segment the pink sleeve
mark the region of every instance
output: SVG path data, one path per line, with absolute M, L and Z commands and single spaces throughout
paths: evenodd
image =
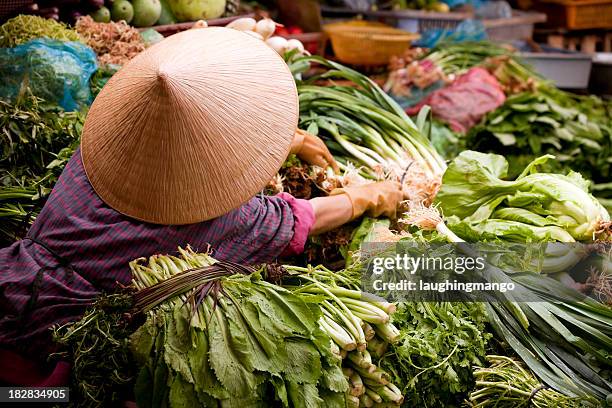
M 284 250 L 281 256 L 290 256 L 299 254 L 303 252 L 308 235 L 314 223 L 315 218 L 312 206 L 308 200 L 301 199 L 297 199 L 291 195 L 283 192 L 276 195 L 288 203 L 292 210 L 295 222 L 294 227 L 294 233 L 293 237 Z

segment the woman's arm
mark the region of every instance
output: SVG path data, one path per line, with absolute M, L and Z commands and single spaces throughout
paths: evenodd
M 345 194 L 341 194 L 333 196 L 314 198 L 310 200 L 314 213 L 314 223 L 310 231 L 309 235 L 316 235 L 336 228 L 348 222 L 352 219 L 353 213 L 352 204 L 350 198 Z

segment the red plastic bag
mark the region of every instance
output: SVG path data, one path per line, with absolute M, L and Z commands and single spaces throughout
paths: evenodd
M 483 68 L 475 67 L 456 79 L 453 83 L 446 87 L 433 92 L 418 104 L 406 110 L 409 115 L 416 115 L 423 105 L 429 105 L 435 117 L 449 124 L 455 132 L 465 133 L 481 120 L 485 114 L 495 109 L 504 103 L 506 98 L 499 83 L 496 78 Z

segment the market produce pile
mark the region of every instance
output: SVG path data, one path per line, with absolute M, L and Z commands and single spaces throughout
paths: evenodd
M 454 138 L 444 134 L 443 139 L 451 142 L 437 145 L 444 156 L 451 158 L 461 150 L 466 149 L 488 152 L 503 152 L 510 165 L 508 177 L 516 177 L 527 164 L 541 155 L 548 154 L 555 156 L 556 160 L 548 161 L 549 170 L 562 173 L 576 171 L 592 182 L 590 189 L 608 207 L 612 202 L 612 187 L 610 183 L 612 160 L 612 102 L 597 97 L 576 95 L 561 90 L 542 78 L 530 67 L 521 61 L 512 47 L 496 45 L 488 42 L 468 42 L 460 43 L 440 44 L 430 51 L 401 56 L 409 64 L 429 62 L 449 76 L 460 79 L 478 67 L 487 69 L 498 81 L 498 86 L 506 95 L 507 99 L 500 104 L 492 105 L 478 121 L 456 133 Z M 452 125 L 449 117 L 455 120 L 467 102 L 462 99 L 441 112 L 453 111 L 456 115 L 443 115 L 437 119 Z M 393 68 L 390 78 L 395 78 L 401 70 L 392 60 Z M 478 83 L 475 83 L 473 98 L 479 97 Z M 447 105 L 452 96 L 447 92 L 443 101 Z M 412 76 L 404 74 L 403 82 L 410 82 Z M 438 127 L 433 131 L 448 133 L 446 129 Z M 429 91 L 434 93 L 445 91 L 434 87 Z M 401 101 L 406 95 L 393 96 Z M 433 105 L 434 118 L 439 110 Z M 436 104 L 435 100 L 425 100 L 430 104 Z M 423 100 L 428 94 L 419 96 Z M 447 87 L 453 87 L 452 81 Z
M 608 351 L 612 345 L 612 309 L 604 303 L 609 301 L 609 260 L 584 281 L 565 286 L 561 277 L 590 254 L 571 247 L 546 249 L 543 263 L 534 263 L 520 274 L 508 267 L 508 259 L 525 264 L 520 252 L 487 265 L 486 276 L 492 282 L 513 282 L 530 301 L 515 298 L 513 293 L 496 293 L 494 302 L 413 301 L 391 304 L 360 291 L 365 256 L 361 249 L 369 243 L 413 242 L 420 245 L 470 243 L 505 245 L 536 243 L 598 243 L 589 250 L 609 255 L 609 213 L 588 191 L 588 182 L 578 173 L 554 174 L 557 159 L 545 155 L 519 169 L 519 176 L 508 176 L 509 164 L 502 156 L 464 150 L 447 166 L 424 136 L 435 127 L 425 107 L 414 122 L 365 75 L 316 57 L 288 56 L 293 73 L 303 75 L 305 65 L 318 64 L 322 74 L 299 81 L 302 128 L 322 136 L 341 164 L 342 174 L 301 163 L 296 157 L 290 157 L 267 187 L 270 194 L 286 191 L 303 198 L 324 196 L 335 187 L 388 178 L 402 181 L 415 195 L 398 220 L 363 219 L 335 231 L 336 235 L 319 238 L 330 251 L 339 253 L 334 272 L 324 266 L 325 256 L 315 250 L 306 262 L 248 267 L 215 261 L 209 255 L 181 249 L 178 256 L 161 255 L 135 260 L 131 265 L 135 279 L 134 292 L 124 295 L 128 306 L 119 312 L 102 314 L 103 307 L 91 309 L 110 322 L 127 315 L 120 322 L 114 356 L 103 370 L 125 373 L 126 378 L 107 380 L 88 370 L 96 356 L 81 356 L 75 383 L 109 391 L 104 402 L 135 398 L 141 406 L 212 404 L 254 404 L 256 400 L 274 401 L 280 406 L 429 406 L 438 407 L 461 406 L 466 399 L 479 406 L 597 406 L 612 393 Z M 83 338 L 63 342 L 66 355 L 78 355 Z M 60 339 L 85 324 L 85 319 L 57 331 Z M 98 332 L 86 326 L 79 332 L 87 340 Z M 83 406 L 101 406 L 99 402 L 83 394 Z M 355 86 L 335 85 L 333 80 L 348 80 Z M 598 282 L 600 292 L 591 291 L 590 278 Z M 403 178 L 413 166 L 417 172 Z
M 146 254 L 130 263 L 134 284 L 115 293 L 101 295 L 80 321 L 53 328 L 59 352 L 53 357 L 73 362 L 71 405 L 93 407 L 118 406 L 124 401 L 136 401 L 140 407 L 241 406 L 341 407 L 405 406 L 458 407 L 467 402 L 479 407 L 595 407 L 612 398 L 612 277 L 610 215 L 602 204 L 612 200 L 610 181 L 612 146 L 611 103 L 560 91 L 539 77 L 507 48 L 484 43 L 442 45 L 432 50 L 414 50 L 393 61 L 394 72 L 384 90 L 362 73 L 306 52 L 301 42 L 274 36 L 277 24 L 268 19 L 241 18 L 228 25 L 264 41 L 285 58 L 296 80 L 300 103 L 299 128 L 321 137 L 339 162 L 341 173 L 306 164 L 291 155 L 266 188 L 265 194 L 289 193 L 304 199 L 326 196 L 335 188 L 391 179 L 399 182 L 411 198 L 398 209 L 398 220 L 363 218 L 308 240 L 304 256 L 262 265 L 242 265 L 220 261 L 187 247 L 174 254 Z M 22 86 L 17 98 L 0 101 L 2 150 L 0 158 L 0 244 L 5 246 L 24 236 L 78 144 L 88 103 L 69 110 L 56 98 L 41 99 L 36 87 Z M 206 10 L 192 10 L 185 1 L 115 1 L 106 12 L 101 5 L 87 4 L 74 29 L 39 17 L 20 16 L 0 26 L 0 42 L 10 50 L 39 41 L 83 46 L 99 64 L 86 80 L 88 96 L 95 96 L 117 69 L 151 43 L 126 22 L 143 26 L 178 19 L 200 18 Z M 516 284 L 528 301 L 509 292 L 496 292 L 492 301 L 404 300 L 392 303 L 361 290 L 373 242 L 400 252 L 399 243 L 415 244 L 422 252 L 441 245 L 447 256 L 459 257 L 479 248 L 488 256 L 484 275 L 489 282 Z M 488 98 L 485 113 L 466 106 L 452 118 L 450 105 L 440 108 L 435 102 L 470 89 L 473 85 Z M 218 15 L 236 3 L 221 1 L 208 4 Z M 490 256 L 486 251 L 502 247 L 504 256 Z M 452 119 L 466 127 L 464 132 L 451 127 Z
M 445 163 L 416 125 L 397 104 L 369 78 L 351 69 L 316 56 L 291 59 L 290 64 L 294 72 L 299 72 L 296 67 L 308 67 L 310 63 L 317 63 L 326 69 L 324 73 L 297 83 L 300 102 L 300 126 L 313 134 L 322 136 L 342 168 L 348 170 L 355 168 L 351 165 L 362 166 L 359 170 L 359 174 L 368 179 L 391 179 L 402 182 L 410 193 L 412 199 L 416 201 L 430 200 L 435 194 L 439 186 L 440 179 L 446 167 Z M 352 85 L 316 85 L 319 80 L 331 81 L 338 80 L 349 80 Z
M 106 23 L 98 23 L 88 16 L 83 16 L 76 21 L 75 29 L 86 43 L 89 46 L 95 51 L 101 64 L 115 64 L 122 65 L 139 53 L 144 51 L 145 47 L 144 43 L 138 31 L 129 25 L 125 21 Z

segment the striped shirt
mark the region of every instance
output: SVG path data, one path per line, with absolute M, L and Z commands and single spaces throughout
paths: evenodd
M 205 251 L 210 248 L 214 258 L 248 264 L 272 261 L 283 253 L 287 255 L 301 252 L 314 219 L 313 211 L 308 201 L 296 199 L 288 194 L 273 197 L 258 195 L 240 207 L 220 217 L 197 224 L 170 226 L 149 224 L 129 218 L 108 207 L 95 193 L 86 176 L 78 150 L 68 163 L 26 239 L 0 250 L 0 348 L 8 348 L 34 350 L 44 353 L 48 350 L 50 326 L 78 319 L 85 309 L 101 291 L 111 292 L 120 286 L 130 284 L 131 278 L 128 263 L 134 259 L 160 253 L 176 253 L 177 247 L 190 245 L 196 250 Z

